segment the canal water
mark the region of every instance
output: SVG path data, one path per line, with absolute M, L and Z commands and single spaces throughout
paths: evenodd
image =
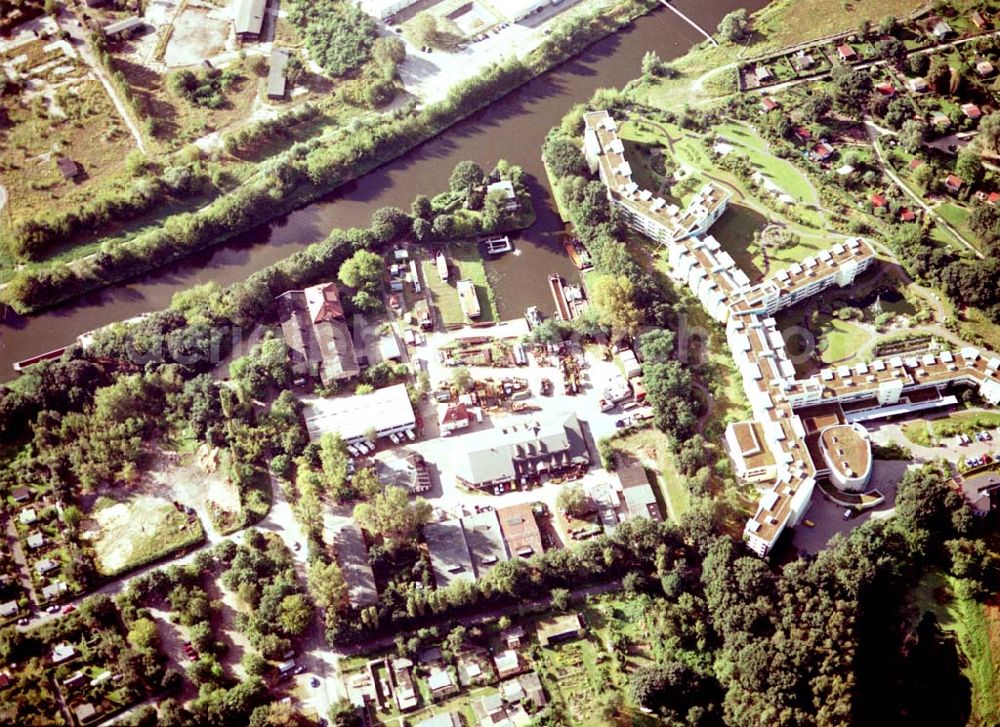
M 575 103 L 587 100 L 598 87 L 619 87 L 640 74 L 641 58 L 647 50 L 655 50 L 664 60 L 678 57 L 703 38 L 669 10 L 662 9 L 641 18 L 625 30 L 598 43 L 591 48 L 401 158 L 303 208 L 250 231 L 226 243 L 129 282 L 99 291 L 31 318 L 22 318 L 9 311 L 0 323 L 0 381 L 12 377 L 12 362 L 71 343 L 80 333 L 168 305 L 174 293 L 211 280 L 227 286 L 327 236 L 332 228 L 368 225 L 372 211 L 389 204 L 406 209 L 417 194 L 433 194 L 445 189 L 454 164 L 470 158 L 489 170 L 502 157 L 527 171 L 538 221 L 515 239 L 515 251 L 489 263 L 489 276 L 496 289 L 500 316 L 506 318 L 520 316 L 528 305 L 535 305 L 550 315 L 554 308 L 546 278 L 552 272 L 574 280 L 578 274 L 561 245 L 562 224 L 555 207 L 539 155 L 545 135 Z M 675 0 L 674 6 L 711 33 L 725 13 L 743 6 L 753 10 L 765 4 L 763 0 Z

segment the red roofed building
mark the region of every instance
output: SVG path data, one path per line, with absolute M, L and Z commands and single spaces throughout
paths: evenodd
M 880 194 L 871 194 L 870 200 L 873 206 L 877 208 L 885 207 L 887 203 L 886 197 Z
M 831 158 L 834 153 L 834 149 L 828 144 L 823 142 L 814 146 L 812 150 L 813 158 L 819 161 L 825 161 Z
M 845 62 L 849 62 L 856 61 L 858 57 L 854 49 L 849 44 L 844 44 L 837 47 L 837 52 L 841 60 Z
M 916 219 L 916 215 L 913 211 L 908 208 L 904 208 L 900 210 L 900 220 L 903 222 L 912 222 Z
M 884 96 L 891 97 L 896 94 L 896 90 L 894 86 L 890 83 L 882 83 L 875 87 L 878 92 Z
M 949 174 L 946 178 L 944 183 L 946 188 L 953 193 L 959 192 L 964 182 L 962 178 L 954 174 Z
M 996 206 L 997 203 L 1000 202 L 1000 192 L 995 191 L 988 194 L 986 202 L 991 205 Z
M 979 11 L 975 11 L 970 15 L 970 19 L 972 22 L 978 29 L 983 30 L 988 26 L 988 22 L 986 18 Z
M 457 430 L 467 428 L 471 422 L 471 416 L 465 403 L 462 403 L 446 406 L 441 413 L 440 422 L 441 435 L 446 435 Z
M 981 109 L 973 103 L 962 104 L 961 109 L 963 113 L 967 117 L 974 120 L 979 119 L 982 115 Z
M 920 167 L 924 164 L 923 160 L 917 158 L 913 158 L 909 164 L 908 167 L 910 171 L 914 171 Z
M 761 106 L 765 112 L 769 112 L 778 108 L 779 108 L 779 104 L 772 98 L 768 97 L 764 97 L 761 102 Z
M 796 126 L 793 130 L 794 135 L 800 142 L 805 143 L 811 140 L 812 136 L 811 132 L 807 127 L 803 126 Z

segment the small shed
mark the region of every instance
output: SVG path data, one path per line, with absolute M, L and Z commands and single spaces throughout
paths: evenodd
M 103 27 L 103 35 L 110 40 L 123 40 L 129 38 L 138 33 L 146 26 L 142 18 L 137 16 L 132 16 L 122 20 L 111 23 Z
M 80 166 L 74 161 L 64 157 L 59 157 L 56 162 L 57 168 L 64 180 L 74 180 L 80 175 Z
M 271 100 L 282 100 L 286 97 L 287 85 L 286 71 L 290 56 L 286 50 L 276 48 L 271 52 L 270 65 L 267 82 L 267 97 Z

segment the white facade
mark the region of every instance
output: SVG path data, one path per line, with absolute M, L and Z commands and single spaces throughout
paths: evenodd
M 418 0 L 358 0 L 357 3 L 364 12 L 380 20 L 385 21 L 396 13 L 416 3 Z

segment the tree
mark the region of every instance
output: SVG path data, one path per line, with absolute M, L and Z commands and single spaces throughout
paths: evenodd
M 654 424 L 677 441 L 682 441 L 690 435 L 697 419 L 697 412 L 700 407 L 695 395 L 690 370 L 675 361 L 669 361 L 665 363 L 643 363 L 644 383 L 647 390 L 647 399 L 652 405 L 654 416 Z
M 673 332 L 667 329 L 656 329 L 644 333 L 639 340 L 639 348 L 643 361 L 656 362 L 665 362 L 670 360 L 674 357 L 675 345 L 675 337 Z
M 327 432 L 320 438 L 320 460 L 327 486 L 334 488 L 339 487 L 346 478 L 348 462 L 347 450 L 339 434 Z
M 981 119 L 978 129 L 977 141 L 981 146 L 983 151 L 990 154 L 996 155 L 1000 154 L 1000 113 L 990 113 Z
M 290 637 L 301 635 L 308 627 L 312 618 L 312 608 L 305 594 L 293 594 L 284 597 L 280 603 L 279 621 L 282 631 Z
M 655 51 L 650 50 L 645 53 L 642 60 L 642 73 L 646 78 L 658 77 L 666 75 L 668 66 L 665 64 Z
M 418 45 L 426 45 L 437 46 L 439 42 L 439 38 L 440 32 L 437 17 L 426 11 L 422 11 L 413 19 L 412 26 L 412 32 Z
M 545 161 L 555 178 L 560 179 L 572 176 L 582 176 L 588 173 L 588 166 L 585 158 L 577 143 L 561 135 L 551 134 L 546 139 L 543 149 L 543 153 Z
M 570 592 L 564 588 L 553 588 L 551 591 L 551 608 L 557 611 L 566 611 L 570 605 Z
M 971 513 L 963 497 L 947 484 L 948 476 L 941 470 L 929 464 L 919 469 L 907 471 L 897 487 L 896 508 L 896 521 L 900 531 L 918 542 L 925 543 L 933 536 L 935 540 L 942 541 L 967 534 L 971 527 Z
M 374 467 L 364 467 L 355 472 L 352 479 L 352 485 L 361 497 L 370 498 L 382 491 L 383 487 L 377 475 Z
M 464 366 L 460 366 L 455 368 L 452 374 L 452 383 L 460 392 L 465 393 L 472 391 L 475 383 L 474 379 L 468 367 Z
M 158 651 L 160 640 L 158 631 L 155 622 L 146 618 L 140 618 L 133 622 L 128 632 L 127 637 L 128 641 L 137 649 L 144 651 Z
M 840 111 L 846 114 L 859 115 L 864 109 L 869 97 L 872 86 L 871 76 L 866 72 L 841 64 L 835 64 L 831 72 L 831 81 L 834 105 Z
M 338 277 L 342 283 L 357 290 L 364 290 L 370 293 L 376 292 L 381 282 L 384 271 L 384 262 L 378 254 L 363 249 L 358 251 L 343 263 L 338 273 Z
M 972 146 L 963 149 L 959 152 L 955 167 L 956 174 L 964 180 L 968 185 L 975 185 L 982 181 L 984 169 L 979 152 Z
M 634 301 L 635 289 L 632 280 L 625 276 L 600 276 L 593 286 L 592 299 L 598 311 L 598 320 L 604 325 L 610 327 L 612 337 L 616 339 L 631 338 L 638 330 L 642 322 L 642 314 Z
M 718 29 L 723 38 L 731 42 L 741 42 L 745 40 L 749 37 L 751 30 L 751 20 L 749 12 L 745 9 L 741 8 L 733 11 L 724 16 L 719 24 Z
M 415 538 L 418 528 L 428 521 L 431 513 L 431 506 L 422 498 L 417 498 L 411 505 L 406 488 L 391 486 L 368 502 L 356 505 L 353 513 L 355 521 L 366 530 L 385 539 L 387 547 L 390 551 L 402 544 Z
M 593 510 L 593 506 L 589 497 L 586 493 L 581 485 L 577 483 L 571 483 L 562 486 L 556 498 L 556 506 L 562 511 L 574 517 L 579 518 L 587 514 Z
M 483 184 L 485 176 L 484 172 L 478 164 L 472 161 L 461 161 L 455 166 L 449 179 L 449 188 L 454 193 L 467 195 L 472 188 Z
M 335 562 L 326 563 L 321 560 L 315 560 L 310 564 L 308 572 L 308 580 L 309 588 L 318 606 L 322 608 L 339 607 L 343 605 L 347 596 L 348 589 L 339 565 Z
M 926 124 L 919 120 L 911 119 L 904 122 L 898 136 L 899 144 L 910 153 L 916 153 L 921 147 L 927 136 L 927 128 Z
M 411 214 L 414 219 L 420 219 L 428 221 L 433 217 L 433 209 L 429 197 L 421 194 L 415 197 L 411 205 Z

